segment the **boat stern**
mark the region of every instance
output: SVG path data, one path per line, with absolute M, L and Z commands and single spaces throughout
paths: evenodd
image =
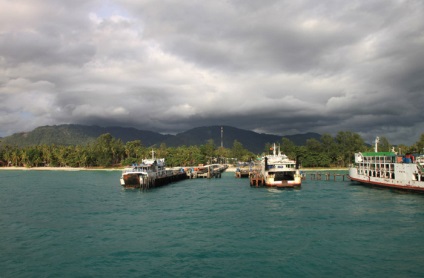
M 302 177 L 299 171 L 298 170 L 294 173 L 288 172 L 276 174 L 277 173 L 268 175 L 265 179 L 265 185 L 270 187 L 287 188 L 291 188 L 300 187 L 302 182 Z

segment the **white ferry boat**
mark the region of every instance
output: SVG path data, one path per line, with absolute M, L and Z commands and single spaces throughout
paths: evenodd
M 264 185 L 270 187 L 288 188 L 299 187 L 301 186 L 302 177 L 297 163 L 293 160 L 289 159 L 285 154 L 282 154 L 278 146 L 278 153 L 274 144 L 273 150 L 273 154 L 264 156 L 261 163 L 261 173 L 264 180 Z
M 154 158 L 154 152 L 152 149 L 152 159 L 144 159 L 141 164 L 135 164 L 130 167 L 125 168 L 122 173 L 120 180 L 120 184 L 125 187 L 130 188 L 148 188 L 155 185 L 155 181 L 160 178 L 172 177 L 175 171 L 165 169 L 165 158 Z
M 375 144 L 375 148 L 374 152 L 363 152 L 355 153 L 355 162 L 349 169 L 349 177 L 351 180 L 366 184 L 384 187 L 401 189 L 413 191 L 424 191 L 424 171 L 423 167 L 424 163 L 424 157 L 420 156 L 416 157 L 411 154 L 399 155 L 393 151 L 389 152 L 378 152 L 378 146 L 379 138 L 377 137 Z

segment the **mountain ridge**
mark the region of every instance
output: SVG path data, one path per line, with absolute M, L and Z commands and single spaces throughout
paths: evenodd
M 90 126 L 74 124 L 63 124 L 65 125 L 41 126 L 29 132 L 21 132 L 1 138 L 0 145 L 15 145 L 21 147 L 33 145 L 51 144 L 60 145 L 74 145 L 87 144 L 93 141 L 102 134 L 108 133 L 117 139 L 121 139 L 124 143 L 135 140 L 140 140 L 144 146 L 148 146 L 159 145 L 164 143 L 168 146 L 172 147 L 196 145 L 204 145 L 208 140 L 212 139 L 217 147 L 221 145 L 221 127 L 223 128 L 223 146 L 226 148 L 231 148 L 235 139 L 247 149 L 255 153 L 261 153 L 267 143 L 279 143 L 283 137 L 287 138 L 297 145 L 304 145 L 308 139 L 315 139 L 320 140 L 321 135 L 316 133 L 309 132 L 309 133 L 284 136 L 254 132 L 229 126 L 211 126 L 196 127 L 174 135 L 166 134 L 166 135 L 156 132 L 128 127 L 110 126 L 112 127 L 103 127 L 95 125 Z

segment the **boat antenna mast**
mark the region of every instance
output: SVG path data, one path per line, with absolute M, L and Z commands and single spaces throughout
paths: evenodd
M 378 136 L 377 136 L 375 140 L 375 152 L 378 152 L 378 144 L 380 140 Z

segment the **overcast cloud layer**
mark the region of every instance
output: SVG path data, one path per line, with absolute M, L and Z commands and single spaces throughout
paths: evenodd
M 70 123 L 127 126 L 166 133 L 176 133 L 195 127 L 209 125 L 227 125 L 267 133 L 283 135 L 310 132 L 335 134 L 347 130 L 359 133 L 370 144 L 375 136 L 385 136 L 393 144 L 413 144 L 424 131 L 424 0 L 401 1 L 387 0 L 328 1 L 230 0 L 203 1 L 189 0 L 105 0 L 0 0 L 0 137 L 31 130 L 38 126 Z

